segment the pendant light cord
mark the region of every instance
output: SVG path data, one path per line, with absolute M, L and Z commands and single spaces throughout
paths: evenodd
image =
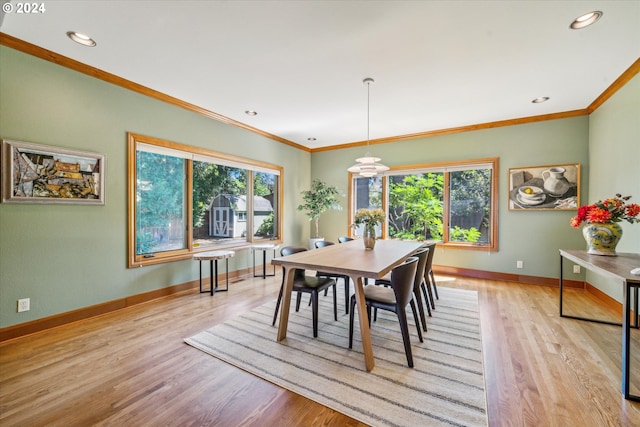
M 364 81 L 362 82 L 367 84 L 367 152 L 369 152 L 370 138 L 370 84 L 375 81 L 371 78 L 369 77 L 362 80 Z

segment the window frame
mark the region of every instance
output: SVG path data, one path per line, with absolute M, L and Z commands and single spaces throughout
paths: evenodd
M 213 248 L 208 245 L 194 248 L 193 230 L 193 161 L 206 159 L 217 164 L 226 165 L 232 164 L 236 167 L 245 169 L 247 173 L 247 196 L 248 204 L 251 208 L 251 215 L 247 214 L 247 224 L 252 226 L 253 208 L 253 185 L 255 172 L 266 172 L 278 175 L 276 213 L 277 211 L 276 234 L 269 242 L 282 243 L 284 194 L 284 171 L 283 167 L 201 148 L 129 132 L 127 136 L 127 188 L 128 264 L 128 268 L 140 267 L 191 258 L 195 253 L 221 249 L 241 249 L 249 247 L 257 242 L 263 242 L 265 238 L 255 239 L 252 233 L 248 233 L 244 242 L 232 242 L 228 244 L 222 244 Z M 136 206 L 137 184 L 137 154 L 138 143 L 180 153 L 186 162 L 185 174 L 186 186 L 185 204 L 186 217 L 186 248 L 161 252 L 152 255 L 136 253 Z
M 382 177 L 382 208 L 388 216 L 389 190 L 389 176 L 394 175 L 433 172 L 445 172 L 444 177 L 443 198 L 444 202 L 443 211 L 443 240 L 438 242 L 439 246 L 450 248 L 498 252 L 498 228 L 499 164 L 499 158 L 494 158 L 488 158 L 406 165 L 391 167 Z M 485 166 L 489 164 L 492 171 L 491 183 L 490 238 L 489 244 L 481 245 L 467 242 L 449 241 L 450 202 L 449 173 L 477 166 Z M 353 225 L 355 210 L 355 179 L 360 177 L 356 174 L 349 173 L 348 204 L 348 223 Z M 382 238 L 388 238 L 388 222 L 382 223 Z M 349 226 L 349 236 L 354 237 L 354 229 Z

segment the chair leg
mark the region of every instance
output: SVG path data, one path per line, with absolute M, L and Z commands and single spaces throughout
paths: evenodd
M 431 281 L 429 281 L 426 286 L 429 294 L 429 299 L 431 303 L 431 309 L 435 309 L 434 297 L 433 296 L 432 290 Z
M 334 312 L 334 320 L 337 321 L 337 287 L 335 283 L 333 286 L 333 294 Z
M 318 293 L 314 291 L 315 292 L 311 292 L 312 309 L 313 327 L 313 335 L 315 339 L 318 335 Z
M 427 325 L 424 311 L 424 307 L 422 301 L 420 289 L 418 289 L 416 293 L 415 290 L 413 296 L 415 300 L 418 310 L 420 323 L 418 323 L 418 319 L 416 319 L 416 325 L 417 325 L 421 324 L 424 331 L 426 332 L 427 330 Z
M 400 324 L 400 328 L 402 333 L 405 352 L 408 364 L 409 367 L 413 368 L 413 361 L 410 340 L 408 329 L 408 325 L 405 308 L 400 308 L 396 313 Z
M 277 317 L 283 294 L 283 286 L 281 286 L 277 300 L 277 301 L 273 317 L 272 325 L 276 325 L 275 324 Z
M 437 286 L 434 275 L 433 271 L 431 270 L 429 273 L 431 279 L 430 282 L 432 283 L 436 299 L 440 299 L 439 298 L 437 290 Z
M 356 302 L 355 299 L 355 295 L 351 297 L 350 302 L 350 315 L 349 320 L 350 318 L 349 331 L 349 349 L 353 348 L 352 347 L 353 342 L 354 320 L 354 311 Z
M 349 314 L 349 307 L 350 287 L 350 278 L 347 276 L 343 276 L 345 290 L 344 295 L 345 293 L 345 314 Z
M 423 337 L 419 322 L 418 321 L 418 314 L 416 311 L 416 305 L 412 299 L 410 302 L 410 304 L 413 314 L 416 325 L 416 326 L 419 339 L 420 342 L 423 342 Z
M 296 312 L 298 312 L 300 307 L 301 300 L 302 294 L 302 292 L 298 292 L 297 294 L 296 305 Z
M 429 296 L 427 291 L 426 286 L 424 282 L 422 282 L 420 287 L 421 287 L 422 292 L 425 299 L 425 304 L 427 308 L 429 318 L 430 317 L 432 317 L 431 308 L 429 300 Z

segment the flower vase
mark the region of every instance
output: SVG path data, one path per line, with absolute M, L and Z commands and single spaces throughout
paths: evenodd
M 596 255 L 613 256 L 617 255 L 615 251 L 617 245 L 622 235 L 622 228 L 616 223 L 592 223 L 584 226 L 583 231 L 583 235 L 587 243 L 588 253 Z
M 365 250 L 373 250 L 375 245 L 376 237 L 375 228 L 373 227 L 364 227 L 363 236 L 363 243 L 364 241 Z

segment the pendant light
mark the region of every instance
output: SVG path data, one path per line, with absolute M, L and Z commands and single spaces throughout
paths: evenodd
M 378 162 L 382 159 L 371 156 L 369 151 L 370 135 L 369 136 L 370 128 L 370 84 L 375 81 L 370 77 L 363 79 L 363 83 L 367 85 L 367 151 L 364 157 L 355 159 L 357 163 L 349 168 L 348 169 L 349 172 L 356 173 L 363 177 L 371 177 L 388 170 L 390 168 Z

